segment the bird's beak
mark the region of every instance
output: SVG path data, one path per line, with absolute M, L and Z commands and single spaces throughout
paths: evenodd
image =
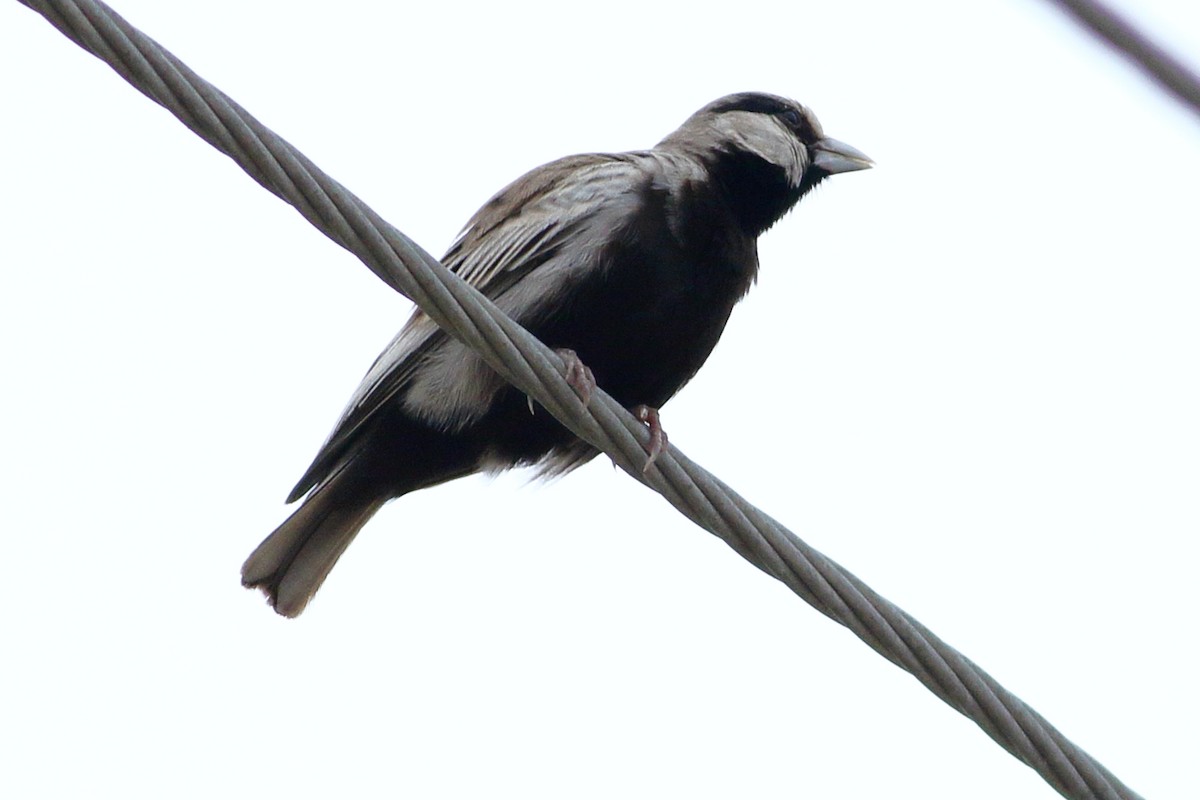
M 847 144 L 832 138 L 824 137 L 809 147 L 813 157 L 812 166 L 830 175 L 839 173 L 870 169 L 875 163 L 862 152 Z

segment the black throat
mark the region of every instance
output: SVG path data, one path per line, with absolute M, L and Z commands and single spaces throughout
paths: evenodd
M 811 180 L 807 174 L 799 187 L 791 185 L 783 168 L 744 152 L 722 152 L 709 165 L 710 174 L 726 196 L 735 215 L 746 233 L 756 237 L 766 231 L 788 212 L 823 176 Z

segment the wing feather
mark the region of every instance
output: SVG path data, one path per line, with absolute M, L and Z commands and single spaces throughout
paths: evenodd
M 652 152 L 614 155 L 590 154 L 564 158 L 530 172 L 494 196 L 474 215 L 449 249 L 442 263 L 521 321 L 541 305 L 555 302 L 573 270 L 588 268 L 589 256 L 632 209 L 636 198 L 655 177 L 659 166 Z M 454 342 L 418 308 L 393 340 L 376 359 L 348 403 L 343 415 L 288 499 L 294 501 L 323 482 L 354 449 L 354 442 L 378 417 L 385 406 L 413 383 L 420 365 L 427 364 Z M 535 292 L 509 291 L 539 269 L 549 279 Z M 461 416 L 472 398 L 465 397 L 459 409 L 449 402 L 447 416 Z

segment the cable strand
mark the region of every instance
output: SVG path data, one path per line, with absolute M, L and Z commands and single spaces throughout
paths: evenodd
M 1005 749 L 1037 771 L 1057 791 L 1070 798 L 1137 798 L 1135 793 L 974 664 L 884 598 L 749 503 L 670 445 L 647 474 L 641 474 L 649 435 L 644 425 L 599 389 L 585 409 L 565 379 L 562 360 L 483 297 L 251 115 L 101 3 L 90 0 L 21 0 L 79 45 L 112 66 L 125 79 L 242 167 L 253 179 L 289 204 L 325 235 L 354 254 L 389 286 L 413 300 L 439 325 L 477 351 L 501 375 L 540 404 L 577 435 L 609 455 L 627 474 L 661 493 L 681 513 L 715 535 L 756 566 L 782 582 L 824 614 L 846 626 L 877 652 L 913 675 L 950 706 L 972 719 Z

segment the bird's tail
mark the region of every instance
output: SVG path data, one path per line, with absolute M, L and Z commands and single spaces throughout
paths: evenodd
M 359 531 L 389 498 L 364 491 L 362 478 L 355 474 L 352 461 L 315 490 L 296 511 L 262 542 L 248 558 L 241 569 L 243 586 L 261 588 L 278 614 L 289 617 L 298 616 L 318 590 L 332 568 Z

